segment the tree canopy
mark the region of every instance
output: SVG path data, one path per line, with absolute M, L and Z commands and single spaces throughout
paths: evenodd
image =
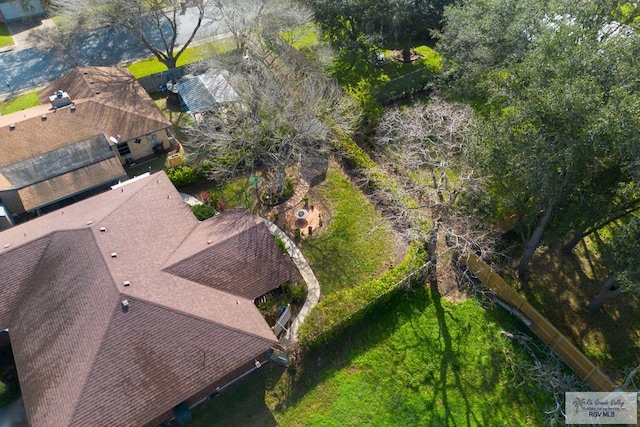
M 449 54 L 452 87 L 459 81 L 464 88 L 471 88 L 469 95 L 482 103 L 480 110 L 483 118 L 475 145 L 475 157 L 479 167 L 490 180 L 497 208 L 516 219 L 515 228 L 523 237 L 524 251 L 517 270 L 524 274 L 535 250 L 556 219 L 572 217 L 575 225 L 593 222 L 595 217 L 605 217 L 617 209 L 616 197 L 604 197 L 615 193 L 622 183 L 632 182 L 635 178 L 635 160 L 638 148 L 640 98 L 637 94 L 638 75 L 637 58 L 640 51 L 640 36 L 633 29 L 614 20 L 610 9 L 598 4 L 578 5 L 530 0 L 523 6 L 507 0 L 490 0 L 477 3 L 472 1 L 448 10 L 442 49 Z M 467 8 L 481 7 L 487 8 L 485 13 L 476 17 L 474 24 L 486 30 L 486 45 L 478 47 L 468 42 L 471 29 Z M 600 195 L 605 202 L 596 214 L 585 209 L 592 195 Z M 508 26 L 495 26 L 502 21 Z
M 348 49 L 367 47 L 371 45 L 389 44 L 395 44 L 403 49 L 403 55 L 408 58 L 412 41 L 431 38 L 431 31 L 439 28 L 444 6 L 453 1 L 447 0 L 393 0 L 385 1 L 361 0 L 314 0 L 310 2 L 315 11 L 316 18 L 331 41 Z

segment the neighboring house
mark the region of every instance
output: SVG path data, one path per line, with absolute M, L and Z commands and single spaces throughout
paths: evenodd
M 179 79 L 177 83 L 171 89 L 177 92 L 186 111 L 193 115 L 197 115 L 211 110 L 219 106 L 237 102 L 241 99 L 238 94 L 233 88 L 228 81 L 228 73 L 224 72 L 215 72 L 195 76 L 191 75 L 187 75 Z
M 139 160 L 176 148 L 177 144 L 170 131 L 171 123 L 126 69 L 105 67 L 80 67 L 71 71 L 41 91 L 39 95 L 42 105 L 0 117 L 0 199 L 12 214 L 31 212 L 42 213 L 107 188 L 127 176 L 122 166 L 134 164 Z
M 0 0 L 0 22 L 5 22 L 22 19 L 35 17 L 44 15 L 45 13 L 43 6 L 43 2 L 40 0 Z
M 266 352 L 278 342 L 253 301 L 291 278 L 293 269 L 260 219 L 242 210 L 229 211 L 199 223 L 163 172 L 126 183 L 114 189 L 4 231 L 0 235 L 0 330 L 8 329 L 29 426 L 132 426 L 157 425 L 172 417 L 174 407 L 194 404 L 266 360 Z

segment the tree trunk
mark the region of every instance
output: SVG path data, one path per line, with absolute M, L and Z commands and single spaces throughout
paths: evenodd
M 410 63 L 411 61 L 411 39 L 407 39 L 404 43 L 402 52 L 403 62 L 406 63 Z
M 581 227 L 580 229 L 576 230 L 572 239 L 568 242 L 562 247 L 561 252 L 566 255 L 569 255 L 578 243 L 585 237 L 586 237 L 585 230 L 585 229 Z
M 623 290 L 614 286 L 616 279 L 616 273 L 615 273 L 608 277 L 603 286 L 598 296 L 589 304 L 588 308 L 590 312 L 595 313 L 599 311 L 605 302 L 621 294 Z
M 519 261 L 516 269 L 519 275 L 522 276 L 526 275 L 531 260 L 539 244 L 544 232 L 551 221 L 555 205 L 555 200 L 552 199 L 548 204 L 541 219 L 539 221 L 531 236 L 525 244 L 523 255 Z

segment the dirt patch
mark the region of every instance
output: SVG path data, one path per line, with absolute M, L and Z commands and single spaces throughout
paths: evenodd
M 409 61 L 405 61 L 403 55 L 403 50 L 396 50 L 392 51 L 390 56 L 393 60 L 401 62 L 405 62 L 408 63 L 413 62 L 425 56 L 418 52 L 414 49 L 410 49 L 410 54 Z

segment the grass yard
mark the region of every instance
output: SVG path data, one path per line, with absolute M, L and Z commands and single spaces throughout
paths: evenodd
M 14 45 L 14 42 L 12 37 L 5 23 L 0 23 L 0 48 L 1 48 Z
M 365 196 L 349 179 L 336 164 L 332 163 L 328 171 L 326 181 L 311 191 L 309 204 L 314 204 L 314 199 L 318 198 L 321 204 L 328 208 L 331 219 L 323 231 L 318 235 L 304 240 L 301 245 L 301 250 L 311 265 L 320 282 L 323 294 L 328 294 L 340 289 L 357 286 L 381 275 L 397 259 L 400 242 L 390 225 L 379 214 Z
M 39 90 L 28 92 L 8 99 L 4 101 L 0 101 L 0 114 L 6 115 L 39 105 L 40 103 L 37 95 L 38 95 Z
M 511 331 L 516 327 L 514 321 L 500 309 L 486 311 L 470 299 L 454 307 L 424 287 L 414 290 L 400 291 L 387 303 L 375 307 L 355 329 L 348 330 L 321 348 L 305 355 L 297 367 L 286 371 L 271 365 L 244 380 L 195 411 L 192 426 L 207 426 L 214 422 L 221 426 L 279 425 L 288 426 L 429 426 L 452 425 L 477 426 L 537 426 L 543 424 L 543 409 L 552 402 L 527 383 L 517 390 L 506 354 L 518 361 L 529 360 L 522 350 L 499 336 L 502 329 Z
M 219 203 L 221 202 L 229 209 L 236 207 L 243 207 L 251 212 L 257 212 L 258 208 L 258 204 L 255 186 L 250 183 L 248 177 L 241 177 L 225 183 L 216 187 L 210 189 L 211 198 L 212 200 L 216 199 Z
M 375 66 L 370 63 L 371 58 L 359 53 L 351 52 L 342 53 L 335 62 L 331 70 L 332 75 L 337 78 L 342 86 L 348 88 L 356 88 L 364 82 L 379 99 L 391 96 L 400 89 L 405 90 L 417 84 L 421 84 L 433 75 L 441 70 L 441 57 L 435 50 L 423 45 L 417 45 L 413 48 L 424 56 L 410 64 L 406 64 L 391 60 L 385 66 Z M 382 51 L 387 59 L 390 59 L 391 50 Z
M 205 43 L 189 47 L 185 51 L 178 59 L 177 66 L 182 66 L 191 63 L 203 60 L 215 54 L 223 53 L 232 50 L 235 46 L 231 40 L 224 39 L 218 41 Z M 153 57 L 145 60 L 135 62 L 126 66 L 129 69 L 136 79 L 167 70 L 166 66 Z

